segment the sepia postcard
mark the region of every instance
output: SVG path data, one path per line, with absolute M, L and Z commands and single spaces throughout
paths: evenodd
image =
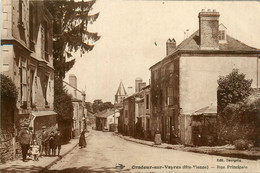
M 146 172 L 153 173 L 200 172 L 217 173 L 221 172 L 238 173 L 260 173 L 260 14 L 260 1 L 241 1 L 211 0 L 207 1 L 143 0 L 1 0 L 1 7 L 1 129 L 0 172 L 93 173 L 128 172 L 137 173 Z

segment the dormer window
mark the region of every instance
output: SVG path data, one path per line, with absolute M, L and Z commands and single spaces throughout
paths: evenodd
M 227 28 L 222 24 L 220 24 L 219 27 L 219 43 L 226 43 L 227 42 L 226 39 L 226 32 Z
M 223 30 L 221 31 L 219 31 L 219 40 L 226 40 L 226 38 L 225 31 Z

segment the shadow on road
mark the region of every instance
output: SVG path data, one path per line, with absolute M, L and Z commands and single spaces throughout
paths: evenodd
M 10 167 L 4 168 L 0 170 L 1 173 L 7 173 L 5 172 L 11 173 L 9 172 L 13 173 L 12 172 L 14 173 L 21 172 L 41 172 L 44 168 L 44 167 L 29 165 L 31 166 L 21 167 L 21 165 L 13 165 Z
M 47 173 L 102 173 L 106 172 L 107 173 L 112 172 L 110 173 L 119 172 L 128 172 L 131 170 L 129 169 L 115 169 L 115 167 L 105 167 L 95 168 L 87 166 L 83 166 L 81 167 L 68 168 L 61 170 L 48 170 Z

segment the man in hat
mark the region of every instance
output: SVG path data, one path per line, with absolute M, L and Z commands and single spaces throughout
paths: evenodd
M 29 124 L 25 123 L 19 133 L 18 138 L 21 145 L 22 152 L 22 156 L 24 163 L 26 160 L 26 156 L 30 146 L 31 139 L 31 135 L 28 128 L 29 126 Z
M 55 146 L 55 148 L 54 152 L 56 156 L 56 149 L 58 149 L 58 155 L 59 157 L 61 148 L 62 140 L 62 136 L 60 132 L 60 129 L 57 129 L 57 133 L 56 133 L 54 142 Z
M 49 155 L 49 135 L 47 131 L 46 130 L 46 126 L 44 126 L 42 127 L 41 140 L 41 156 L 43 153 L 44 150 L 46 156 Z

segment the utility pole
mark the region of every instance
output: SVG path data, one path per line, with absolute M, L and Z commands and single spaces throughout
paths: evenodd
M 116 126 L 116 117 L 115 113 L 116 109 L 116 99 L 114 102 L 114 127 L 115 129 L 114 128 L 115 132 L 117 127 Z
M 81 92 L 82 96 L 82 108 L 83 122 L 84 126 L 83 124 L 83 129 L 87 129 L 87 121 L 86 123 L 87 119 L 86 121 L 86 116 L 84 111 L 86 106 L 85 103 L 85 98 L 86 96 L 85 91 L 83 91 Z M 86 112 L 87 114 L 87 111 Z

